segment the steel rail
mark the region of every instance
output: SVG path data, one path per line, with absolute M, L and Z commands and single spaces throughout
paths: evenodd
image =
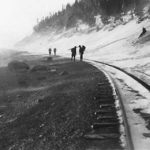
M 111 65 L 107 63 L 99 61 L 87 59 L 84 59 L 88 61 L 86 62 L 93 62 L 101 64 L 108 66 L 109 66 L 118 70 L 126 74 L 135 80 L 143 86 L 148 90 L 150 91 L 150 85 L 149 85 L 137 77 L 132 74 L 117 66 Z
M 126 143 L 126 149 L 129 150 L 133 150 L 135 149 L 134 146 L 131 134 L 130 129 L 128 122 L 127 116 L 124 106 L 123 102 L 125 99 L 122 94 L 119 88 L 118 89 L 118 85 L 114 78 L 110 75 L 111 74 L 107 72 L 109 71 L 104 70 L 101 66 L 98 65 L 101 64 L 102 64 L 110 66 L 117 69 L 120 70 L 121 71 L 123 70 L 119 68 L 119 69 L 118 68 L 118 67 L 104 63 L 97 61 L 89 60 L 86 62 L 90 62 L 91 65 L 93 61 L 94 64 L 93 65 L 99 69 L 98 67 L 101 67 L 101 69 L 100 70 L 104 72 L 108 75 L 109 75 L 111 82 L 112 82 L 115 89 L 115 91 L 117 95 L 119 100 L 120 106 L 122 113 L 123 121 L 125 129 L 125 133 L 126 137 L 125 135 Z M 95 64 L 96 62 L 96 66 Z
M 120 89 L 119 89 L 116 81 L 111 77 L 111 79 L 114 85 L 115 85 L 115 89 L 118 97 L 119 98 L 120 106 L 122 111 L 124 124 L 125 126 L 125 132 L 127 136 L 126 137 L 127 150 L 134 150 L 135 149 L 134 146 L 132 138 L 130 129 L 127 118 L 126 112 L 124 107 L 123 102 L 125 99 L 121 93 Z

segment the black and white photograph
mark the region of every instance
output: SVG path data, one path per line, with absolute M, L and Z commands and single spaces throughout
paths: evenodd
M 0 0 L 0 150 L 150 150 L 150 0 Z

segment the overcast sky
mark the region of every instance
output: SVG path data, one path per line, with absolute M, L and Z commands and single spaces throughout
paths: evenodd
M 36 24 L 37 18 L 41 18 L 44 16 L 48 16 L 50 12 L 52 13 L 62 9 L 62 5 L 66 5 L 68 3 L 72 3 L 76 0 L 0 0 L 0 48 L 6 48 L 10 47 L 17 41 L 23 38 L 23 37 L 32 33 L 33 26 Z

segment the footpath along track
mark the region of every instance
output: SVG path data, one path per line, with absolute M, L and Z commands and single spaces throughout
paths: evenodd
M 94 113 L 95 119 L 92 124 L 91 127 L 91 131 L 90 131 L 84 135 L 84 137 L 88 142 L 86 150 L 134 150 L 133 142 L 132 141 L 128 124 L 124 107 L 122 102 L 122 98 L 116 83 L 115 82 L 105 70 L 100 69 L 102 76 L 101 75 L 101 80 L 98 84 L 98 92 L 99 94 L 95 96 L 95 100 L 99 106 L 99 109 L 95 111 L 95 115 Z M 92 64 L 97 67 L 100 64 L 95 65 L 95 63 Z M 90 62 L 92 65 L 91 61 Z

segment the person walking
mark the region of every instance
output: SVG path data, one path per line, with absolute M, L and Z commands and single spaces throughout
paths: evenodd
M 71 61 L 74 60 L 75 62 L 76 53 L 76 49 L 77 47 L 76 46 L 72 48 L 71 51 Z
M 54 54 L 56 57 L 56 53 L 57 49 L 55 47 L 54 49 L 53 52 L 54 50 Z
M 80 61 L 83 61 L 83 55 L 86 48 L 83 44 L 82 48 L 80 44 L 79 46 L 79 51 L 80 57 Z
M 49 56 L 51 56 L 52 49 L 50 47 L 48 51 L 49 51 Z
M 143 27 L 142 32 L 138 38 L 139 38 L 146 34 L 147 31 L 146 28 Z

